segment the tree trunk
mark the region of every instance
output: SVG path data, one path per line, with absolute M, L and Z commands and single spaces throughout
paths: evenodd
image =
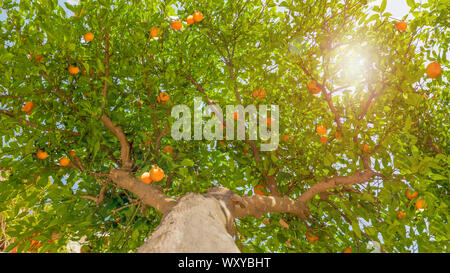
M 136 252 L 152 253 L 156 252 L 169 253 L 203 253 L 207 252 L 224 253 L 236 253 L 240 252 L 236 245 L 232 236 L 234 226 L 233 217 L 224 201 L 211 195 L 206 194 L 202 195 L 193 193 L 189 193 L 179 199 L 176 205 L 170 209 L 165 213 L 159 226 L 146 241 Z

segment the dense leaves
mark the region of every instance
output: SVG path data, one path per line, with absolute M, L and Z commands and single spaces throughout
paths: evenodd
M 121 165 L 120 143 L 99 119 L 104 113 L 121 129 L 132 146 L 133 174 L 137 177 L 158 164 L 167 176 L 156 184 L 168 195 L 175 198 L 192 191 L 201 193 L 218 184 L 241 194 L 253 195 L 255 185 L 263 185 L 269 194 L 267 177 L 274 177 L 279 193 L 295 199 L 317 182 L 336 175 L 347 176 L 365 168 L 363 159 L 368 158 L 370 167 L 379 174 L 367 183 L 337 188 L 316 196 L 308 202 L 311 214 L 306 220 L 287 214 L 267 214 L 258 220 L 253 217 L 237 219 L 237 245 L 244 252 L 343 252 L 346 247 L 356 252 L 369 252 L 377 242 L 386 252 L 446 252 L 448 245 L 449 174 L 448 169 L 449 111 L 448 72 L 448 10 L 442 1 L 430 0 L 425 5 L 409 1 L 411 17 L 394 19 L 385 11 L 386 1 L 372 9 L 362 1 L 156 1 L 83 1 L 78 5 L 58 5 L 58 1 L 3 1 L 0 25 L 0 130 L 2 138 L 0 165 L 5 181 L 0 182 L 0 218 L 5 225 L 1 240 L 7 252 L 18 246 L 17 252 L 29 251 L 31 239 L 45 243 L 31 251 L 48 252 L 66 251 L 66 243 L 86 236 L 83 251 L 102 252 L 133 252 L 159 224 L 161 214 L 153 208 L 144 206 L 136 196 L 116 186 L 102 175 Z M 261 152 L 246 141 L 174 141 L 170 135 L 172 106 L 183 104 L 193 109 L 195 96 L 223 105 L 280 105 L 280 135 L 289 135 L 274 152 Z M 436 79 L 426 78 L 425 67 L 433 61 L 440 63 L 443 71 Z M 190 25 L 184 20 L 196 10 L 203 12 L 204 20 Z M 315 130 L 318 124 L 327 127 L 325 144 Z M 314 96 L 307 87 L 312 80 L 322 91 Z M 36 104 L 29 115 L 21 109 L 28 100 Z M 403 32 L 396 29 L 395 23 L 405 19 L 409 26 Z M 171 98 L 163 104 L 156 100 L 161 92 L 167 92 Z M 183 21 L 183 28 L 176 32 L 170 25 L 173 20 Z M 63 156 L 72 160 L 68 167 L 60 166 L 59 161 Z M 265 97 L 252 97 L 252 91 L 265 89 Z M 150 29 L 160 27 L 159 38 L 151 38 Z M 415 209 L 418 199 L 425 199 L 426 209 Z M 406 195 L 407 188 L 419 195 L 409 200 Z M 41 149 L 49 156 L 43 160 L 35 155 Z M 89 32 L 95 36 L 89 43 L 82 37 Z M 69 66 L 79 67 L 79 73 L 68 73 Z M 406 217 L 397 217 L 400 210 Z

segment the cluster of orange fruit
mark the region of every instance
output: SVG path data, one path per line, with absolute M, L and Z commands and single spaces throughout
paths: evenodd
M 320 137 L 321 143 L 326 143 L 328 139 L 326 135 L 327 131 L 327 128 L 323 125 L 318 125 L 316 128 L 316 132 Z M 337 130 L 334 134 L 334 135 L 338 141 L 342 139 Z
M 426 207 L 425 200 L 423 199 L 417 199 L 415 203 L 416 210 L 423 209 Z M 418 197 L 419 196 L 418 192 L 410 193 L 412 192 L 408 189 L 406 192 L 406 197 L 410 200 L 412 200 Z M 408 216 L 403 212 L 400 210 L 398 211 L 397 212 L 397 216 L 400 221 Z
M 327 128 L 323 125 L 319 125 L 316 127 L 316 131 L 318 135 L 319 134 L 321 138 L 321 143 L 326 143 L 327 139 L 327 137 L 325 135 L 327 131 Z
M 74 65 L 70 65 L 67 69 L 68 71 L 71 75 L 75 75 L 79 73 L 80 71 L 79 67 L 78 67 Z M 94 38 L 95 37 L 93 33 L 89 32 L 88 32 L 84 34 L 83 37 L 86 42 L 91 42 Z
M 201 22 L 204 18 L 203 14 L 199 11 L 195 11 L 192 15 L 189 15 L 186 19 L 187 25 L 191 25 L 197 22 Z M 161 29 L 158 27 L 152 27 L 150 31 L 150 37 L 153 38 L 159 38 L 161 34 Z M 173 21 L 172 21 L 170 26 L 173 30 L 178 31 L 182 29 L 183 25 L 181 21 L 177 20 Z
M 164 172 L 160 167 L 156 166 L 152 166 L 152 170 L 151 168 L 150 172 L 144 172 L 139 178 L 142 182 L 146 184 L 150 184 L 154 181 L 159 182 L 157 181 L 161 181 L 164 177 L 165 176 Z
M 48 157 L 48 153 L 44 151 L 40 150 L 36 152 L 36 155 L 38 159 L 44 160 Z M 68 166 L 70 162 L 70 159 L 66 157 L 62 157 L 59 161 L 59 164 L 62 166 Z M 74 157 L 75 155 L 74 151 L 70 150 L 69 153 L 71 157 Z
M 442 70 L 442 69 L 439 63 L 435 62 L 429 63 L 426 69 L 426 73 L 428 77 L 433 79 L 438 77 L 441 74 Z M 396 23 L 396 28 L 400 31 L 402 32 L 406 30 L 407 26 L 407 23 L 403 21 L 401 21 Z
M 190 15 L 186 18 L 186 22 L 190 25 L 194 24 L 195 22 L 199 22 L 203 20 L 204 16 L 203 15 L 200 11 L 196 11 L 191 15 Z
M 252 93 L 253 98 L 261 98 L 261 99 L 265 98 L 266 94 L 266 91 L 263 89 L 255 89 Z

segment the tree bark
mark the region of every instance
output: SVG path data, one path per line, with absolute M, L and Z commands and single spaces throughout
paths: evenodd
M 234 220 L 232 215 L 225 201 L 219 197 L 208 194 L 202 195 L 194 193 L 189 193 L 179 199 L 175 206 L 170 209 L 165 213 L 159 226 L 146 241 L 137 251 L 141 253 L 240 253 L 232 237 Z

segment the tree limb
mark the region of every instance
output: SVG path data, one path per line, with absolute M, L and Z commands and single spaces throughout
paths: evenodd
M 121 155 L 122 169 L 126 170 L 130 170 L 132 168 L 133 162 L 131 158 L 131 147 L 124 133 L 121 128 L 122 127 L 116 126 L 114 125 L 110 119 L 105 113 L 101 118 L 102 123 L 113 133 L 120 142 L 121 146 Z
M 127 171 L 115 169 L 112 169 L 110 173 L 110 177 L 113 182 L 118 186 L 131 192 L 136 195 L 142 200 L 143 204 L 153 207 L 158 210 L 162 213 L 164 213 L 171 208 L 176 204 L 176 200 L 173 199 L 165 195 L 157 186 L 153 185 L 148 185 L 140 181 L 136 178 L 130 175 Z

